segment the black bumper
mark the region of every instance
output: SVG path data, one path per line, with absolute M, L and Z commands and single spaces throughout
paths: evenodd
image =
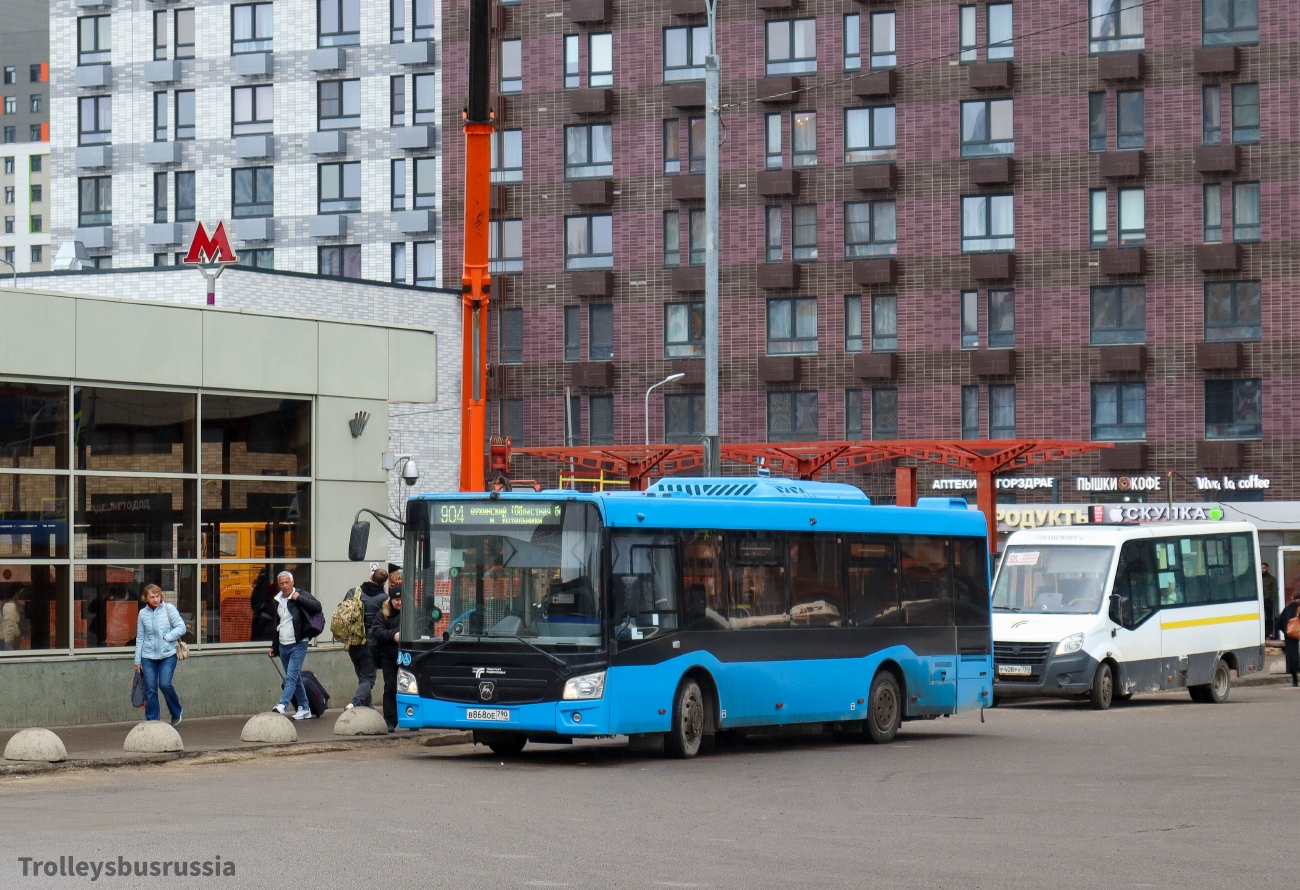
M 995 665 L 994 684 L 994 694 L 999 697 L 1069 696 L 1086 693 L 1090 690 L 1099 662 L 1086 652 L 1081 651 L 1065 655 L 1056 656 L 1049 653 L 1044 664 L 1032 666 L 1032 674 L 1028 677 L 1003 677 Z

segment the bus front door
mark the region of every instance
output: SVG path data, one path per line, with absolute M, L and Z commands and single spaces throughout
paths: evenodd
M 1114 641 L 1120 665 L 1120 676 L 1115 683 L 1115 690 L 1122 695 L 1159 691 L 1167 686 L 1162 663 L 1162 641 L 1160 623 L 1160 593 L 1157 583 L 1154 549 L 1150 541 L 1130 541 L 1123 544 L 1116 572 L 1110 617 L 1119 627 L 1114 630 Z

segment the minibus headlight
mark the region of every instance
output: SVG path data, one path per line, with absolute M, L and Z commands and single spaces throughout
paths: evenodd
M 397 677 L 396 690 L 400 694 L 418 695 L 419 693 L 417 680 L 414 674 L 404 669 L 399 669 Z
M 1084 633 L 1077 633 L 1063 639 L 1056 645 L 1054 655 L 1063 655 L 1079 651 L 1083 647 Z
M 593 700 L 602 698 L 605 681 L 605 670 L 594 673 L 582 675 L 570 679 L 566 682 L 563 692 L 563 700 Z

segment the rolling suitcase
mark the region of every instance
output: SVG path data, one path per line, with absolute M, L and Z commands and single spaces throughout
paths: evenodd
M 327 711 L 330 696 L 313 672 L 303 669 L 300 673 L 300 678 L 306 691 L 308 700 L 307 705 L 314 718 L 318 718 Z M 292 705 L 296 708 L 301 706 L 295 694 L 291 700 Z M 273 662 L 283 681 L 284 675 L 278 662 Z

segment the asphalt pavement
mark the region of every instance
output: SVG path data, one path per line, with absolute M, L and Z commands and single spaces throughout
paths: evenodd
M 0 887 L 25 885 L 21 861 L 188 861 L 234 863 L 235 878 L 130 878 L 103 882 L 120 887 L 320 887 L 851 888 L 1241 888 L 1273 882 L 1284 872 L 1300 692 L 1280 684 L 1236 687 L 1225 705 L 1194 705 L 1185 693 L 1143 696 L 1102 713 L 1075 702 L 1023 702 L 977 714 L 905 724 L 895 744 L 880 747 L 835 742 L 825 736 L 761 738 L 689 762 L 632 754 L 617 740 L 559 746 L 531 745 L 519 756 L 504 760 L 471 745 L 386 744 L 299 756 L 209 762 L 193 759 L 125 768 L 0 777 Z M 85 878 L 49 878 L 40 885 L 94 884 Z

